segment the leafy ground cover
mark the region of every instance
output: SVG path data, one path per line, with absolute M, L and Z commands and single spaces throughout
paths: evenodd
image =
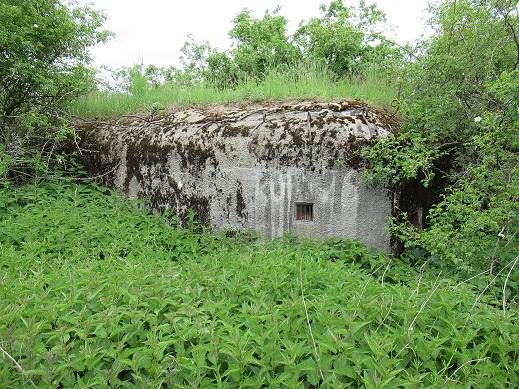
M 430 274 L 417 274 L 414 270 L 369 250 L 357 242 L 343 240 L 295 242 L 288 238 L 272 242 L 252 241 L 244 237 L 228 238 L 220 234 L 173 228 L 164 219 L 102 187 L 65 183 L 33 186 L 0 191 L 0 354 L 0 386 L 79 387 L 177 387 L 181 386 L 264 387 L 418 387 L 502 387 L 519 382 L 519 330 L 517 309 L 512 307 L 505 312 L 485 304 L 469 286 Z
M 183 86 L 179 84 L 165 84 L 153 87 L 134 88 L 131 92 L 95 92 L 79 99 L 73 103 L 71 110 L 73 115 L 77 117 L 84 117 L 103 116 L 123 114 L 145 109 L 160 109 L 177 104 L 192 104 L 271 100 L 278 100 L 288 98 L 310 98 L 333 99 L 342 98 L 357 99 L 381 106 L 389 105 L 396 96 L 396 86 L 380 77 L 374 75 L 356 79 L 355 78 L 334 80 L 330 72 L 320 66 L 297 66 L 291 71 L 272 70 L 263 81 L 254 80 L 244 81 L 233 88 L 218 89 L 206 83 Z

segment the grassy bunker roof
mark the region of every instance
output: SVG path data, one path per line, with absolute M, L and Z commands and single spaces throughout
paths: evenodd
M 291 100 L 201 105 L 174 106 L 166 110 L 125 115 L 110 118 L 78 121 L 75 126 L 80 130 L 86 148 L 107 147 L 118 144 L 127 146 L 129 155 L 140 160 L 153 158 L 163 162 L 169 152 L 176 152 L 183 157 L 185 167 L 199 168 L 207 163 L 218 164 L 218 153 L 236 153 L 236 165 L 246 164 L 240 154 L 245 152 L 254 156 L 255 162 L 270 165 L 305 167 L 313 170 L 330 168 L 339 163 L 355 167 L 362 163 L 357 152 L 361 145 L 368 143 L 377 137 L 387 137 L 398 128 L 399 119 L 388 110 L 371 106 L 361 101 L 341 100 L 329 102 L 314 100 Z M 242 148 L 245 142 L 247 150 Z M 242 138 L 237 143 L 236 138 Z

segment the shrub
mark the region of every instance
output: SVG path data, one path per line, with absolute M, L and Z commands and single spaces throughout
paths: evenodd
M 436 200 L 427 216 L 423 231 L 408 224 L 405 218 L 396 221 L 391 230 L 403 240 L 409 256 L 416 252 L 425 253 L 414 260 L 430 263 L 445 270 L 467 274 L 482 271 L 495 275 L 514 259 L 518 252 L 517 235 L 519 226 L 517 201 L 519 190 L 516 177 L 519 147 L 516 134 L 519 127 L 519 46 L 516 33 L 519 29 L 519 19 L 517 15 L 517 1 L 500 0 L 492 1 L 469 0 L 455 1 L 445 0 L 434 8 L 432 24 L 436 34 L 424 43 L 424 51 L 407 67 L 400 108 L 407 119 L 403 129 L 394 139 L 381 140 L 372 148 L 366 150 L 365 156 L 373 162 L 373 168 L 368 173 L 368 178 L 398 186 L 411 180 L 427 189 Z
M 52 162 L 58 144 L 73 133 L 66 116 L 68 104 L 76 97 L 93 88 L 93 71 L 87 67 L 89 62 L 88 49 L 93 45 L 107 39 L 108 33 L 100 30 L 105 18 L 100 14 L 87 7 L 65 6 L 58 0 L 5 0 L 0 3 L 0 162 L 0 185 L 8 179 L 22 180 L 32 176 L 45 174 Z

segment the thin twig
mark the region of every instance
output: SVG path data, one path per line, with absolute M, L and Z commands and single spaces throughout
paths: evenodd
M 452 376 L 453 378 L 457 373 L 457 372 L 468 364 L 473 363 L 471 362 L 476 362 L 476 364 L 482 361 L 487 360 L 490 358 L 488 357 L 483 357 L 485 358 L 475 359 L 474 359 L 467 361 L 460 366 L 449 376 L 448 376 L 444 382 L 444 386 L 448 381 L 452 380 Z
M 375 332 L 377 332 L 383 324 L 389 315 L 391 311 L 394 299 L 393 300 L 393 295 L 391 295 L 391 303 L 389 308 L 388 311 L 383 319 L 379 325 L 376 329 Z
M 381 284 L 383 288 L 384 285 L 384 277 L 388 270 L 391 264 L 391 260 L 392 261 L 391 259 L 388 263 L 388 264 L 382 275 L 381 280 Z
M 135 118 L 148 123 L 152 123 L 150 122 L 152 121 L 147 118 L 141 116 L 135 115 L 130 115 L 126 114 L 128 115 L 123 115 L 116 121 L 120 121 L 123 118 Z
M 78 150 L 80 155 L 82 156 L 83 155 L 82 150 L 77 141 L 77 136 L 74 134 L 73 138 L 77 149 Z
M 96 176 L 90 177 L 84 180 L 90 180 L 100 178 L 110 174 L 120 167 L 120 166 L 122 162 L 120 160 L 113 168 L 106 172 L 100 175 Z M 81 180 L 79 177 L 78 180 Z
M 371 280 L 371 278 L 377 271 L 381 269 L 384 264 L 383 264 L 378 267 L 371 273 L 370 273 L 366 282 L 363 287 L 361 292 L 358 298 L 357 299 L 357 304 L 352 316 L 354 319 L 356 316 L 356 312 L 360 305 L 361 301 L 362 298 L 368 285 Z
M 440 284 L 438 281 L 438 279 L 441 274 L 441 271 L 437 278 L 437 281 L 435 286 L 429 295 L 424 301 L 421 306 L 418 312 L 417 313 L 409 326 L 408 330 L 408 334 L 409 336 L 411 332 L 416 321 L 418 317 L 432 297 L 435 292 L 438 288 Z
M 409 343 L 408 342 L 405 346 L 404 344 L 404 348 L 403 346 L 402 349 L 397 353 L 393 359 L 396 359 L 403 351 L 409 347 Z
M 48 155 L 48 156 L 46 164 L 46 170 L 48 171 L 49 169 L 51 158 L 53 154 L 56 144 L 56 142 L 54 142 Z
M 418 297 L 420 285 L 422 281 L 424 275 L 424 271 L 427 264 L 429 263 L 430 259 L 426 260 L 421 266 L 419 270 L 420 272 L 420 277 L 418 281 L 416 290 L 412 293 L 415 294 L 415 292 Z
M 502 300 L 503 308 L 503 312 L 506 313 L 506 289 L 507 283 L 511 274 L 519 259 L 519 254 L 515 259 L 515 260 L 510 269 L 510 270 L 507 275 L 503 288 L 503 302 Z
M 26 376 L 26 374 L 24 370 L 20 364 L 0 345 L 0 350 L 5 357 L 13 363 L 15 367 L 22 375 L 22 376 L 27 377 L 27 378 L 33 387 L 36 388 L 36 386 L 35 384 L 30 377 Z
M 496 242 L 493 253 L 491 257 L 490 266 L 490 273 L 493 274 L 494 267 L 496 260 L 496 256 L 497 250 L 499 246 L 499 243 L 501 239 L 504 235 L 503 234 L 507 226 L 503 226 L 500 232 L 498 233 Z
M 80 181 L 80 182 L 84 181 L 88 181 L 88 182 L 108 175 L 112 173 L 117 169 L 118 169 L 121 164 L 120 160 L 113 168 L 106 172 L 102 174 L 96 176 L 83 178 L 79 177 L 53 177 L 53 179 L 59 180 L 76 181 Z
M 511 264 L 515 261 L 513 260 L 509 262 L 503 267 L 499 271 L 495 276 L 487 285 L 483 290 L 477 297 L 474 303 L 471 308 L 471 312 L 472 311 L 483 295 L 486 291 L 493 283 L 498 277 L 502 272 L 505 269 Z
M 306 318 L 306 320 L 309 331 L 310 336 L 312 341 L 317 365 L 322 380 L 324 383 L 324 377 L 320 364 L 320 358 L 318 353 L 316 344 L 315 340 L 311 326 L 309 316 L 305 299 L 303 286 L 302 265 L 302 259 L 301 257 L 299 269 L 300 271 L 300 282 L 302 302 L 303 302 Z
M 472 280 L 473 279 L 485 274 L 491 271 L 488 269 L 475 275 L 461 282 L 456 285 L 456 288 L 465 283 Z

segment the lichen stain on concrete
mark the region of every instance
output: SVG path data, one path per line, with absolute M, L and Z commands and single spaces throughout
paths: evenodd
M 238 181 L 237 185 L 236 200 L 236 213 L 240 218 L 245 219 L 247 218 L 246 202 L 243 196 L 243 188 L 241 182 Z
M 365 163 L 358 153 L 360 147 L 378 137 L 389 137 L 398 124 L 389 113 L 356 101 L 325 102 L 313 101 L 289 101 L 245 104 L 209 105 L 174 108 L 163 112 L 76 123 L 84 148 L 93 151 L 84 153 L 85 164 L 92 175 L 97 176 L 106 184 L 116 186 L 132 197 L 146 198 L 155 210 L 171 209 L 181 218 L 185 218 L 189 209 L 195 210 L 201 223 L 220 228 L 258 230 L 270 238 L 288 231 L 300 236 L 347 236 L 360 239 L 373 246 L 387 249 L 389 242 L 383 231 L 385 220 L 391 213 L 392 200 L 384 188 L 368 188 L 363 185 L 359 171 Z M 295 221 L 295 205 L 298 201 L 314 203 L 314 221 L 305 224 Z

